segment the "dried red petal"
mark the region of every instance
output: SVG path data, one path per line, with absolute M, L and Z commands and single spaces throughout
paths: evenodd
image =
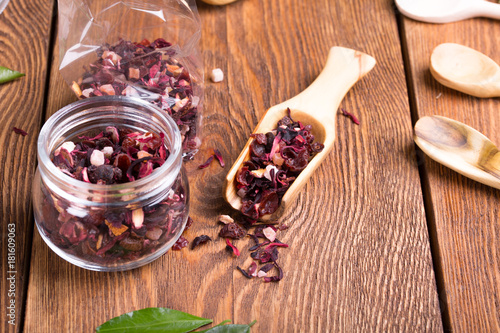
M 214 158 L 214 157 L 212 154 L 207 160 L 206 162 L 198 166 L 198 169 L 202 169 L 206 168 L 210 165 Z
M 240 256 L 240 251 L 230 242 L 229 238 L 226 238 L 226 244 L 227 244 L 226 248 L 232 249 L 231 250 L 236 256 Z
M 217 159 L 221 167 L 225 167 L 225 164 L 222 156 L 219 150 L 218 149 L 214 149 L 214 155 Z
M 349 112 L 342 108 L 341 109 L 342 115 L 343 115 L 351 119 L 351 121 L 357 125 L 361 124 L 360 123 L 356 116 L 353 114 Z
M 29 134 L 25 131 L 16 127 L 13 127 L 13 131 L 17 134 L 19 134 L 23 136 L 25 136 Z

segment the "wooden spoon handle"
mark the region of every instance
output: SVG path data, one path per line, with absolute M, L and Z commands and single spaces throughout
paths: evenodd
M 376 65 L 376 60 L 372 57 L 364 53 L 350 49 L 341 47 L 332 47 L 329 52 L 326 64 L 323 70 L 312 84 L 302 92 L 291 99 L 272 108 L 283 109 L 287 107 L 300 110 L 305 113 L 312 115 L 315 119 L 331 122 L 335 121 L 336 112 L 343 98 L 352 86 L 372 69 Z
M 416 124 L 414 139 L 423 152 L 436 161 L 467 177 L 492 187 L 500 189 L 500 153 L 496 146 L 485 136 L 471 127 L 457 121 L 440 116 L 422 117 Z

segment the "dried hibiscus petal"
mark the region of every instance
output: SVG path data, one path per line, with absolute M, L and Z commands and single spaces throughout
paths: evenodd
M 15 127 L 13 127 L 13 131 L 17 134 L 19 134 L 23 136 L 25 136 L 29 134 L 25 131 L 19 128 Z
M 179 251 L 183 248 L 187 246 L 189 242 L 188 241 L 185 237 L 181 236 L 180 236 L 178 240 L 176 242 L 172 247 L 172 250 Z
M 214 155 L 217 159 L 221 167 L 225 167 L 225 163 L 223 159 L 222 155 L 218 149 L 214 149 Z
M 278 271 L 278 275 L 269 277 L 264 277 L 264 281 L 267 282 L 277 282 L 283 279 L 283 271 L 281 267 L 275 262 L 274 261 L 274 266 L 276 267 Z
M 226 238 L 226 244 L 227 244 L 226 248 L 227 248 L 233 253 L 237 256 L 240 256 L 240 251 L 233 245 L 229 239 L 230 238 Z
M 193 249 L 198 246 L 198 245 L 203 244 L 207 242 L 212 240 L 209 236 L 205 235 L 203 235 L 196 237 L 193 241 L 191 247 L 191 249 Z
M 212 154 L 206 161 L 206 162 L 198 166 L 198 169 L 204 169 L 208 167 L 211 163 L 213 161 L 214 157 Z
M 356 116 L 353 114 L 349 112 L 342 108 L 341 109 L 342 115 L 351 119 L 351 121 L 357 125 L 361 124 L 360 123 Z

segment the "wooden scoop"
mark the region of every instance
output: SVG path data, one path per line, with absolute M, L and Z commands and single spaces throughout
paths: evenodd
M 484 17 L 500 19 L 500 5 L 483 0 L 395 0 L 398 9 L 407 17 L 420 21 L 432 23 L 446 23 L 453 22 L 476 17 Z
M 293 201 L 314 171 L 325 158 L 332 148 L 335 138 L 337 110 L 344 96 L 352 86 L 373 68 L 376 62 L 374 58 L 364 53 L 341 47 L 334 47 L 330 50 L 325 68 L 311 85 L 298 95 L 287 101 L 270 108 L 259 122 L 253 133 L 266 133 L 275 129 L 278 121 L 287 115 L 287 108 L 291 109 L 291 117 L 296 121 L 312 125 L 312 130 L 315 140 L 324 144 L 324 150 L 315 156 L 292 184 L 283 197 L 279 208 L 274 214 L 262 216 L 260 220 L 265 221 L 277 219 Z M 251 137 L 227 175 L 225 182 L 224 197 L 233 208 L 240 210 L 242 205 L 241 198 L 236 194 L 235 177 L 243 162 L 250 158 L 249 147 L 253 139 Z
M 430 66 L 430 70 L 435 79 L 442 84 L 451 88 L 473 96 L 485 98 L 494 97 L 500 97 L 500 66 L 487 56 L 473 49 L 458 44 L 450 43 L 445 43 L 436 47 L 431 55 Z
M 500 153 L 496 146 L 485 136 L 471 127 L 457 121 L 440 116 L 422 117 L 416 124 L 415 129 L 414 140 L 419 147 L 430 157 L 436 161 L 446 166 L 467 177 L 492 187 L 500 189 Z

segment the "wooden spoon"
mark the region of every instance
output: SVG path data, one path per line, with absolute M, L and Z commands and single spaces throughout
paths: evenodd
M 238 0 L 201 0 L 204 2 L 208 4 L 215 5 L 225 5 L 236 1 Z
M 500 19 L 500 5 L 490 2 L 482 0 L 395 0 L 398 9 L 406 16 L 419 21 L 434 23 L 448 23 L 475 17 L 484 17 Z
M 431 158 L 465 176 L 482 183 L 495 188 L 500 189 L 500 153 L 497 147 L 485 136 L 471 127 L 457 121 L 440 116 L 422 117 L 416 124 L 415 129 L 414 140 L 419 147 Z
M 485 98 L 494 97 L 500 97 L 500 66 L 487 56 L 473 49 L 458 44 L 450 43 L 445 43 L 436 47 L 431 55 L 430 64 L 430 70 L 435 79 L 442 84 L 451 88 L 473 96 Z
M 275 129 L 278 121 L 287 114 L 287 108 L 291 109 L 291 117 L 296 121 L 312 125 L 312 131 L 316 141 L 323 143 L 325 146 L 323 151 L 315 156 L 308 165 L 300 174 L 287 191 L 283 197 L 279 208 L 274 214 L 262 216 L 259 220 L 266 221 L 278 218 L 293 201 L 314 171 L 325 158 L 332 148 L 335 138 L 336 122 L 336 112 L 344 96 L 352 86 L 373 68 L 376 62 L 374 58 L 364 53 L 341 47 L 334 47 L 330 49 L 326 64 L 322 72 L 310 86 L 298 95 L 287 101 L 270 108 L 259 122 L 253 133 L 266 133 Z M 250 158 L 249 146 L 253 139 L 251 137 L 227 175 L 225 182 L 224 197 L 233 208 L 240 210 L 242 205 L 241 198 L 236 194 L 235 177 L 243 162 Z

